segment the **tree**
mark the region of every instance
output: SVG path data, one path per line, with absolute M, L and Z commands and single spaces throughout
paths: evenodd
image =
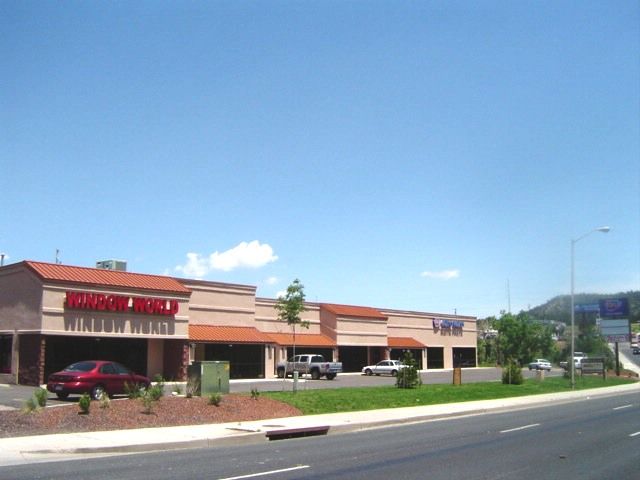
M 287 324 L 293 328 L 293 356 L 295 356 L 296 340 L 296 324 L 303 328 L 309 328 L 309 322 L 301 319 L 300 314 L 306 310 L 304 303 L 305 300 L 304 287 L 297 278 L 288 287 L 286 293 L 278 298 L 275 308 L 278 313 L 278 320 L 287 322 Z
M 548 357 L 553 353 L 554 345 L 552 337 L 552 332 L 550 328 L 532 320 L 527 313 L 522 312 L 517 315 L 507 314 L 503 314 L 497 322 L 498 332 L 498 343 L 503 365 L 511 361 L 517 361 L 521 366 L 537 357 Z
M 410 351 L 405 351 L 401 361 L 405 366 L 397 371 L 396 386 L 399 388 L 405 388 L 410 389 L 419 387 L 422 383 L 418 370 L 416 361 Z

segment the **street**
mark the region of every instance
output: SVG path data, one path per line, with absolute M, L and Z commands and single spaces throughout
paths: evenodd
M 88 478 L 95 480 L 118 478 L 124 480 L 151 477 L 157 479 L 230 479 L 251 478 L 288 479 L 418 479 L 516 479 L 528 480 L 568 478 L 593 479 L 638 479 L 640 459 L 640 398 L 634 393 L 491 414 L 483 414 L 333 435 L 230 447 L 187 450 L 27 465 L 0 468 L 0 478 L 6 480 Z

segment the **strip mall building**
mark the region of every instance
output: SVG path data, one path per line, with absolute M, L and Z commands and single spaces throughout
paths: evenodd
M 150 377 L 159 374 L 170 380 L 184 380 L 188 364 L 198 360 L 226 360 L 230 362 L 231 378 L 270 378 L 276 375 L 276 364 L 291 355 L 294 339 L 292 328 L 277 318 L 276 299 L 256 298 L 256 287 L 101 269 L 27 261 L 0 267 L 0 382 L 31 385 L 42 384 L 49 374 L 81 359 L 109 359 L 118 361 Z M 295 337 L 296 353 L 321 353 L 328 359 L 342 362 L 345 372 L 357 372 L 365 365 L 387 358 L 398 359 L 404 350 L 411 350 L 421 369 L 437 369 L 476 365 L 476 317 L 309 302 L 301 318 L 309 322 L 309 329 L 297 329 Z

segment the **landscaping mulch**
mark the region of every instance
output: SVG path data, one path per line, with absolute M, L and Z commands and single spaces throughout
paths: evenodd
M 152 404 L 151 412 L 147 414 L 145 407 L 140 399 L 111 399 L 104 408 L 100 401 L 92 401 L 88 414 L 82 414 L 76 400 L 66 405 L 45 407 L 30 413 L 18 410 L 0 411 L 0 438 L 32 435 L 160 427 L 249 421 L 302 415 L 298 409 L 287 404 L 264 397 L 253 398 L 247 395 L 228 394 L 223 396 L 219 406 L 210 405 L 206 397 L 163 397 Z

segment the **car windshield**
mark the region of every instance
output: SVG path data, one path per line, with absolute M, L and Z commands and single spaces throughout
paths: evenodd
M 63 371 L 68 372 L 88 372 L 94 369 L 96 365 L 94 362 L 77 362 L 66 367 Z

